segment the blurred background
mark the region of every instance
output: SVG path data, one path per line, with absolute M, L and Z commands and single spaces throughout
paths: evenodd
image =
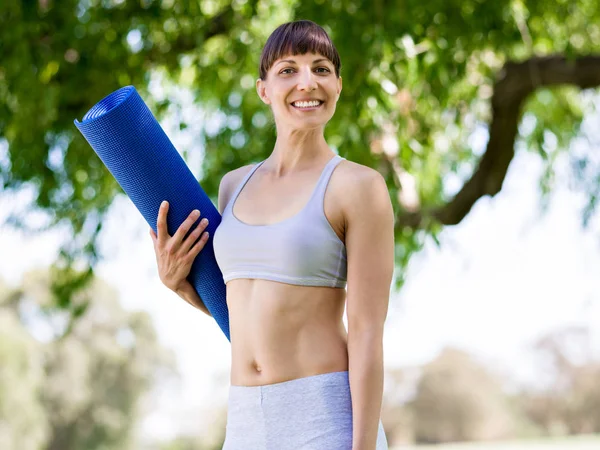
M 260 52 L 269 34 L 282 22 L 310 18 L 327 29 L 341 55 L 344 89 L 325 135 L 330 146 L 343 157 L 377 169 L 386 178 L 396 215 L 396 267 L 384 340 L 385 375 L 382 419 L 391 448 L 482 449 L 600 449 L 600 181 L 600 5 L 596 0 L 430 1 L 402 0 L 242 0 L 230 1 L 4 0 L 0 4 L 0 438 L 2 450 L 140 449 L 157 450 L 220 449 L 224 438 L 231 346 L 213 320 L 190 306 L 160 283 L 147 224 L 73 124 L 97 101 L 124 85 L 134 85 L 216 206 L 218 185 L 225 172 L 268 157 L 276 140 L 272 117 L 255 92 Z

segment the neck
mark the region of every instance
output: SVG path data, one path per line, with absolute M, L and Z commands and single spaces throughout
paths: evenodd
M 295 130 L 287 132 L 278 133 L 274 149 L 272 153 L 262 166 L 267 166 L 274 177 L 281 177 L 288 174 L 305 170 L 309 170 L 316 167 L 320 167 L 335 155 L 328 145 L 324 137 L 322 127 L 308 130 Z

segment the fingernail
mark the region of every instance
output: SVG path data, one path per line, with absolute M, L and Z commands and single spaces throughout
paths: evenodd
M 166 200 L 164 201 L 161 202 L 161 207 L 166 205 L 167 201 Z
M 203 220 L 201 221 L 203 225 L 204 225 L 208 224 L 208 219 L 204 218 L 205 219 L 201 219 Z

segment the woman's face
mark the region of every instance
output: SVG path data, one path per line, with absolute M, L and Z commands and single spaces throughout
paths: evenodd
M 336 106 L 342 87 L 342 79 L 336 76 L 333 63 L 321 54 L 307 53 L 303 55 L 288 55 L 276 60 L 267 73 L 266 80 L 257 79 L 257 90 L 262 100 L 272 108 L 275 120 L 278 126 L 290 127 L 294 129 L 307 129 L 319 127 L 324 127 L 334 114 Z

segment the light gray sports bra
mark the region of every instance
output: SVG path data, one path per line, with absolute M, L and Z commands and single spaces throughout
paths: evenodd
M 324 213 L 324 194 L 331 175 L 338 163 L 345 159 L 336 154 L 325 166 L 308 202 L 298 214 L 274 224 L 258 225 L 247 224 L 237 219 L 232 211 L 237 197 L 254 172 L 262 165 L 263 161 L 254 166 L 237 187 L 223 212 L 222 219 L 214 234 L 213 241 L 214 253 L 225 283 L 233 279 L 243 278 L 271 280 L 296 285 L 337 287 L 342 288 L 346 286 L 347 266 L 346 248 L 331 226 Z

